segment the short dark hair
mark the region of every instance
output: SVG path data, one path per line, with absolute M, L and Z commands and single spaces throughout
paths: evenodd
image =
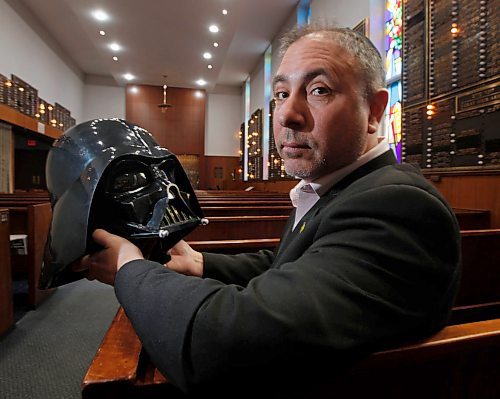
M 281 38 L 280 55 L 283 56 L 289 47 L 298 40 L 304 37 L 315 34 L 320 34 L 346 50 L 355 58 L 360 68 L 361 78 L 363 79 L 365 88 L 364 93 L 367 98 L 371 97 L 377 90 L 385 87 L 385 68 L 380 54 L 372 42 L 365 36 L 349 28 L 341 27 L 327 23 L 316 22 L 308 25 L 296 26 Z

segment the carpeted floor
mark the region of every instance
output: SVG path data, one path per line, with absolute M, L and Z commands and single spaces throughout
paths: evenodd
M 84 279 L 61 287 L 35 310 L 29 311 L 18 320 L 15 327 L 0 340 L 0 399 L 81 399 L 80 383 L 96 351 L 118 308 L 118 303 L 114 295 L 113 288 L 95 281 L 91 282 Z

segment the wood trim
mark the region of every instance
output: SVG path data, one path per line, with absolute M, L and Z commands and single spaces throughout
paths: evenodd
M 39 121 L 24 114 L 4 104 L 0 104 L 0 120 L 26 129 L 38 134 L 56 139 L 64 133 L 62 131 L 51 126 L 46 124 L 42 124 L 44 128 L 44 133 L 40 132 L 38 128 Z

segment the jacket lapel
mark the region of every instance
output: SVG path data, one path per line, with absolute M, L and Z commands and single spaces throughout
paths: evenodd
M 317 216 L 321 209 L 338 195 L 347 187 L 355 181 L 382 167 L 398 163 L 392 150 L 388 150 L 376 158 L 368 162 L 352 172 L 337 183 L 319 199 L 313 207 L 308 211 L 297 225 L 296 229 L 292 231 L 293 224 L 295 217 L 295 208 L 291 213 L 287 222 L 279 245 L 276 252 L 275 263 L 289 244 L 297 237 L 298 237 L 309 221 Z

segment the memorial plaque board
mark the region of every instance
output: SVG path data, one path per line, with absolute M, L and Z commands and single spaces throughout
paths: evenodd
M 455 167 L 500 167 L 500 128 L 500 77 L 498 33 L 500 18 L 500 9 L 495 2 L 484 0 L 442 0 L 404 1 L 403 31 L 403 162 L 418 162 L 422 168 L 437 169 Z

